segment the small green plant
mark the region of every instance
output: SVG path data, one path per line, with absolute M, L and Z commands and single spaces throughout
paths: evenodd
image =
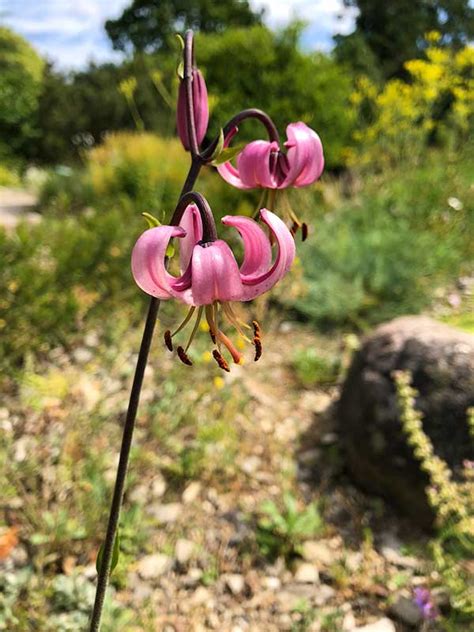
M 398 371 L 394 374 L 403 430 L 407 436 L 408 442 L 413 448 L 415 457 L 419 460 L 421 469 L 429 476 L 430 482 L 427 492 L 429 502 L 436 514 L 437 533 L 431 544 L 434 564 L 449 592 L 451 605 L 453 611 L 448 625 L 454 622 L 459 625 L 472 620 L 474 613 L 474 596 L 469 569 L 469 560 L 474 556 L 474 479 L 471 461 L 465 464 L 463 480 L 453 482 L 452 473 L 446 463 L 435 454 L 430 440 L 423 430 L 421 413 L 415 409 L 415 400 L 418 394 L 411 386 L 411 375 L 407 372 Z M 471 408 L 468 412 L 468 420 L 471 436 L 474 436 L 474 412 Z
M 336 382 L 341 367 L 339 358 L 334 356 L 322 355 L 314 348 L 304 348 L 297 351 L 293 357 L 293 366 L 300 381 L 304 386 L 310 386 L 318 384 L 328 384 Z
M 307 599 L 302 599 L 293 608 L 292 612 L 299 615 L 299 619 L 293 623 L 291 628 L 291 632 L 305 632 L 311 629 L 310 627 L 316 618 L 316 611 L 314 607 L 309 603 Z
M 299 554 L 302 543 L 307 539 L 316 535 L 322 531 L 324 523 L 317 504 L 313 502 L 302 509 L 294 496 L 289 492 L 283 495 L 283 505 L 281 509 L 275 502 L 268 500 L 261 505 L 261 515 L 257 524 L 256 540 L 260 551 L 264 556 L 270 559 L 281 557 L 288 561 Z

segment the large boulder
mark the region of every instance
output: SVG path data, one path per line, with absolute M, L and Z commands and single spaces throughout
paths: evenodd
M 427 527 L 432 524 L 433 515 L 426 499 L 425 490 L 428 481 L 408 446 L 400 423 L 392 372 L 398 369 L 411 371 L 414 385 L 420 395 L 415 406 L 424 414 L 423 428 L 433 443 L 436 452 L 456 473 L 465 458 L 473 458 L 472 440 L 470 440 L 466 418 L 466 410 L 474 404 L 474 335 L 462 332 L 423 316 L 401 317 L 379 327 L 365 340 L 354 358 L 343 387 L 338 406 L 338 419 L 346 452 L 348 466 L 355 480 L 367 490 L 384 496 L 416 520 L 417 524 Z

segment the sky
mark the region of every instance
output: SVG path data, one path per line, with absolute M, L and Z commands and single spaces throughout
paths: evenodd
M 105 20 L 118 17 L 131 0 L 0 0 L 0 24 L 8 26 L 21 34 L 35 46 L 37 50 L 63 70 L 85 67 L 89 61 L 120 61 L 122 55 L 112 49 L 103 27 Z M 327 50 L 331 48 L 332 37 L 336 32 L 345 33 L 352 31 L 354 12 L 342 8 L 342 0 L 249 0 L 255 8 L 266 8 L 266 22 L 272 27 L 283 26 L 293 18 L 303 18 L 308 24 L 302 39 L 303 46 L 309 50 L 314 49 Z

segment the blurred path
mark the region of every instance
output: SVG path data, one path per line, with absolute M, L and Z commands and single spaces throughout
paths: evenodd
M 4 227 L 7 229 L 13 229 L 20 221 L 25 220 L 30 223 L 38 223 L 42 217 L 38 213 L 34 212 L 37 206 L 38 201 L 36 196 L 24 190 L 17 189 L 13 189 L 6 187 L 0 187 L 0 226 Z

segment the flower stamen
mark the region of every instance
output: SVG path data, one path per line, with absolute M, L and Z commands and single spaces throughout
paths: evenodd
M 247 342 L 251 342 L 249 338 L 244 334 L 242 327 L 249 329 L 251 329 L 249 325 L 240 320 L 235 313 L 232 307 L 229 303 L 223 302 L 225 303 L 221 303 L 224 312 L 229 321 L 235 328 L 241 337 Z
M 164 339 L 166 347 L 172 352 L 173 350 L 172 337 L 171 332 L 170 330 L 166 330 L 164 333 Z
M 303 242 L 307 239 L 308 235 L 308 225 L 304 222 L 303 222 L 301 227 L 302 231 L 302 242 Z
M 235 364 L 240 364 L 242 360 L 242 356 L 239 352 L 235 347 L 229 338 L 219 329 L 217 332 L 217 339 L 221 341 L 225 346 L 231 355 Z
M 216 361 L 220 368 L 227 372 L 231 372 L 228 364 L 225 359 L 220 352 L 216 349 L 214 349 L 212 353 Z
M 255 347 L 255 354 L 254 361 L 258 361 L 260 359 L 263 350 L 261 338 L 261 329 L 257 321 L 255 320 L 252 322 L 254 330 L 254 336 L 253 343 Z
M 199 327 L 200 322 L 202 317 L 203 307 L 204 306 L 200 306 L 198 312 L 196 319 L 196 321 L 194 326 L 187 344 L 185 348 L 185 352 L 187 352 L 192 342 Z
M 193 363 L 187 355 L 185 351 L 182 346 L 178 346 L 180 347 L 177 347 L 177 354 L 179 358 L 183 363 L 184 364 L 188 366 L 192 366 Z

